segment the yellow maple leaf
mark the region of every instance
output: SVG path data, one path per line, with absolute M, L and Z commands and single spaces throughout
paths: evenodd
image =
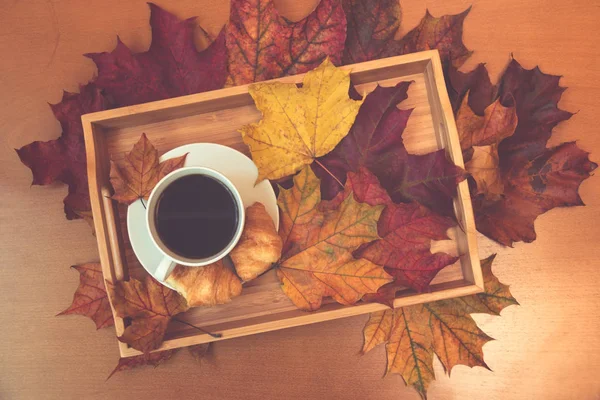
M 465 168 L 473 177 L 477 185 L 474 195 L 483 194 L 486 199 L 494 200 L 499 198 L 504 192 L 504 185 L 499 168 L 498 144 L 484 146 L 473 146 L 473 154 L 470 160 L 465 164 Z
M 323 156 L 331 151 L 347 134 L 354 121 L 362 102 L 350 99 L 348 95 L 350 81 L 349 72 L 338 69 L 327 58 L 320 66 L 306 74 L 301 88 L 292 83 L 271 82 L 254 84 L 249 87 L 249 91 L 262 115 L 262 119 L 257 123 L 244 126 L 240 129 L 244 142 L 249 146 L 253 159 L 259 170 L 258 182 L 264 179 L 277 179 L 294 174 L 304 166 L 312 163 L 315 158 Z

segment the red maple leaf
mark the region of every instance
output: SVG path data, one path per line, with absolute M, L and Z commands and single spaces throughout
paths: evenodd
M 394 203 L 386 191 L 380 185 L 376 177 L 367 168 L 361 167 L 357 173 L 349 172 L 344 190 L 332 200 L 322 204 L 321 209 L 326 210 L 335 208 L 349 195 L 353 193 L 357 201 L 366 203 L 371 206 L 386 205 L 378 222 L 378 232 L 380 239 L 362 246 L 353 253 L 355 257 L 366 259 L 376 264 L 384 266 L 387 273 L 396 278 L 395 282 L 383 286 L 376 295 L 367 295 L 367 300 L 391 304 L 398 289 L 408 286 L 418 291 L 424 291 L 431 281 L 441 269 L 456 262 L 458 258 L 440 252 L 432 254 L 430 250 L 431 240 L 449 240 L 446 231 L 456 223 L 450 218 L 442 216 L 417 203 L 399 204 Z
M 525 157 L 529 159 L 536 157 L 546 148 L 546 144 L 552 134 L 552 130 L 557 124 L 570 118 L 573 114 L 558 108 L 558 103 L 565 88 L 559 86 L 560 76 L 545 74 L 537 67 L 530 70 L 524 69 L 516 60 L 512 59 L 501 78 L 498 85 L 498 95 L 503 103 L 509 103 L 513 98 L 515 103 L 518 117 L 518 124 L 514 134 L 510 137 L 502 141 L 499 147 L 501 166 L 509 166 L 518 158 Z
M 458 15 L 446 15 L 439 18 L 433 17 L 428 10 L 418 25 L 399 40 L 395 40 L 395 36 L 400 26 L 401 10 L 396 0 L 344 0 L 344 8 L 348 22 L 348 32 L 343 60 L 345 64 L 361 62 L 386 57 L 433 49 L 438 49 L 444 66 L 453 65 L 457 67 L 463 64 L 472 53 L 462 42 L 462 33 L 464 20 L 470 11 L 470 7 Z
M 448 90 L 455 110 L 459 108 L 464 97 L 469 92 L 468 104 L 476 114 L 483 115 L 483 110 L 498 98 L 504 106 L 515 105 L 518 119 L 518 124 L 514 134 L 509 138 L 502 141 L 499 151 L 503 156 L 501 162 L 509 168 L 516 157 L 528 157 L 535 156 L 545 149 L 553 129 L 557 124 L 570 118 L 573 114 L 558 108 L 558 102 L 566 88 L 559 86 L 560 76 L 545 74 L 537 67 L 530 70 L 524 69 L 515 59 L 511 59 L 497 85 L 492 85 L 486 67 L 482 64 L 478 65 L 474 70 L 467 73 L 460 72 L 453 68 L 449 68 L 448 74 L 449 78 Z
M 67 219 L 78 219 L 91 209 L 88 189 L 85 148 L 81 120 L 83 114 L 104 110 L 109 106 L 107 98 L 113 100 L 116 105 L 128 105 L 220 88 L 225 82 L 227 56 L 223 31 L 205 51 L 197 52 L 193 40 L 194 17 L 183 21 L 150 3 L 153 40 L 150 48 L 146 53 L 133 54 L 120 40 L 114 52 L 89 54 L 98 66 L 98 78 L 93 82 L 81 87 L 79 94 L 65 92 L 60 103 L 51 105 L 52 110 L 61 124 L 63 132 L 59 139 L 46 142 L 36 141 L 17 150 L 20 160 L 33 171 L 33 185 L 46 185 L 58 180 L 69 185 L 69 194 L 64 200 Z
M 80 93 L 74 93 L 64 92 L 61 102 L 50 106 L 56 118 L 60 123 L 63 131 L 60 138 L 46 142 L 36 141 L 16 150 L 22 162 L 32 170 L 33 178 L 32 185 L 47 185 L 59 180 L 68 185 L 68 194 L 64 200 L 64 210 L 68 219 L 76 219 L 81 217 L 77 213 L 91 210 L 88 188 L 87 177 L 85 148 L 81 118 L 83 114 L 104 110 L 106 106 L 106 101 L 95 84 L 91 83 L 80 87 Z
M 407 92 L 410 82 L 402 82 L 393 87 L 378 87 L 367 96 L 359 111 L 354 124 L 347 135 L 332 152 L 321 158 L 313 166 L 315 172 L 322 180 L 322 190 L 324 199 L 330 199 L 342 189 L 341 185 L 345 180 L 347 172 L 358 172 L 361 167 L 366 167 L 378 178 L 381 184 L 388 192 L 394 202 L 407 202 L 416 201 L 430 208 L 446 214 L 452 214 L 452 199 L 456 194 L 456 185 L 465 178 L 465 172 L 448 160 L 443 149 L 424 155 L 410 155 L 403 145 L 402 134 L 412 110 L 400 110 L 396 106 L 407 97 Z
M 343 0 L 343 7 L 346 14 L 347 24 L 347 35 L 343 58 L 344 64 L 350 64 L 387 57 L 397 50 L 395 46 L 395 37 L 400 27 L 401 15 L 400 3 L 396 0 Z
M 317 67 L 328 55 L 333 64 L 340 65 L 346 34 L 346 20 L 340 0 L 321 0 L 315 9 L 306 17 L 296 22 L 289 21 L 280 15 L 272 0 L 232 0 L 230 21 L 227 26 L 227 47 L 229 54 L 229 72 L 232 83 L 238 85 L 307 72 Z
M 534 220 L 541 214 L 555 207 L 584 205 L 578 193 L 579 186 L 598 165 L 589 160 L 588 153 L 581 150 L 572 142 L 548 149 L 546 145 L 552 134 L 552 129 L 559 123 L 570 118 L 572 113 L 559 109 L 558 102 L 565 88 L 559 86 L 559 76 L 545 74 L 538 68 L 526 70 L 516 60 L 512 59 L 500 79 L 498 85 L 492 85 L 485 66 L 481 64 L 471 72 L 463 73 L 450 67 L 449 73 L 448 91 L 456 111 L 468 92 L 468 104 L 476 114 L 483 115 L 483 110 L 498 98 L 506 105 L 514 104 L 518 118 L 518 123 L 513 135 L 500 142 L 498 151 L 501 176 L 505 186 L 504 194 L 495 201 L 489 201 L 480 196 L 473 197 L 477 228 L 481 232 L 502 244 L 509 245 L 516 241 L 530 242 L 535 240 Z
M 153 4 L 149 3 L 151 11 L 150 22 L 152 33 L 152 42 L 148 51 L 135 54 L 118 38 L 117 46 L 112 52 L 92 53 L 86 55 L 96 63 L 98 70 L 97 85 L 120 106 L 136 104 L 207 91 L 221 88 L 225 84 L 227 55 L 225 44 L 225 35 L 223 30 L 211 45 L 203 51 L 197 51 L 194 42 L 195 17 L 182 20 Z

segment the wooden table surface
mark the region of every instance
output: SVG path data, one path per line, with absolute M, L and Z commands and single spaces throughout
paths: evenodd
M 53 317 L 69 305 L 79 277 L 68 266 L 97 259 L 96 243 L 84 221 L 66 222 L 61 208 L 66 186 L 30 187 L 31 172 L 20 163 L 14 150 L 34 140 L 50 140 L 61 132 L 46 102 L 59 102 L 63 88 L 74 92 L 96 72 L 92 62 L 80 54 L 113 49 L 117 34 L 135 50 L 142 51 L 149 45 L 148 7 L 140 0 L 123 2 L 118 0 L 0 0 L 0 252 L 3 261 L 0 283 L 0 399 L 17 399 L 198 398 L 211 399 L 415 399 L 419 397 L 396 376 L 381 379 L 386 365 L 383 347 L 363 357 L 358 356 L 366 315 L 216 343 L 209 358 L 199 366 L 186 352 L 179 352 L 168 365 L 123 372 L 104 382 L 119 358 L 113 329 L 95 330 L 92 322 L 80 316 Z M 600 399 L 600 181 L 595 176 L 584 183 L 580 191 L 587 207 L 551 210 L 535 222 L 539 239 L 532 244 L 518 244 L 513 248 L 502 248 L 481 237 L 480 256 L 499 252 L 494 272 L 507 283 L 522 306 L 505 309 L 500 317 L 474 316 L 482 329 L 497 340 L 484 346 L 485 360 L 494 372 L 479 368 L 455 367 L 450 378 L 444 376 L 440 362 L 435 362 L 436 381 L 428 392 L 431 399 Z M 503 69 L 511 54 L 528 69 L 538 64 L 544 72 L 563 75 L 562 84 L 569 87 L 559 105 L 578 114 L 557 127 L 551 144 L 575 140 L 596 162 L 600 160 L 600 125 L 598 121 L 600 102 L 600 4 L 593 0 L 533 0 L 526 2 L 515 0 L 472 0 L 473 8 L 465 24 L 465 43 L 475 52 L 463 70 L 485 61 L 494 80 Z M 198 14 L 200 24 L 215 34 L 227 19 L 229 6 L 226 0 L 184 0 L 171 5 L 158 1 L 183 18 Z M 460 12 L 472 2 L 468 0 L 402 1 L 404 32 L 416 25 L 428 7 L 434 15 Z M 301 18 L 317 1 L 279 0 L 278 7 L 288 18 Z

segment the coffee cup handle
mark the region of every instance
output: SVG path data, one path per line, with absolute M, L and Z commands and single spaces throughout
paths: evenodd
M 160 281 L 164 282 L 175 266 L 176 264 L 173 260 L 168 257 L 164 257 L 161 261 L 156 270 L 155 274 L 155 278 Z

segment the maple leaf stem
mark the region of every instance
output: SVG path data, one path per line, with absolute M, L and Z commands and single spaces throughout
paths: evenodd
M 335 181 L 339 184 L 342 189 L 344 188 L 344 184 L 327 168 L 318 160 L 316 158 L 314 161 L 325 171 L 332 177 L 333 177 Z
M 174 317 L 172 317 L 172 320 L 184 324 L 200 331 L 204 333 L 209 335 L 214 338 L 221 338 L 222 336 L 222 334 L 218 333 L 212 333 L 205 330 L 192 324 Z
M 140 198 L 141 204 L 143 205 L 144 209 L 147 209 L 145 202 L 144 204 L 144 199 L 142 198 Z

